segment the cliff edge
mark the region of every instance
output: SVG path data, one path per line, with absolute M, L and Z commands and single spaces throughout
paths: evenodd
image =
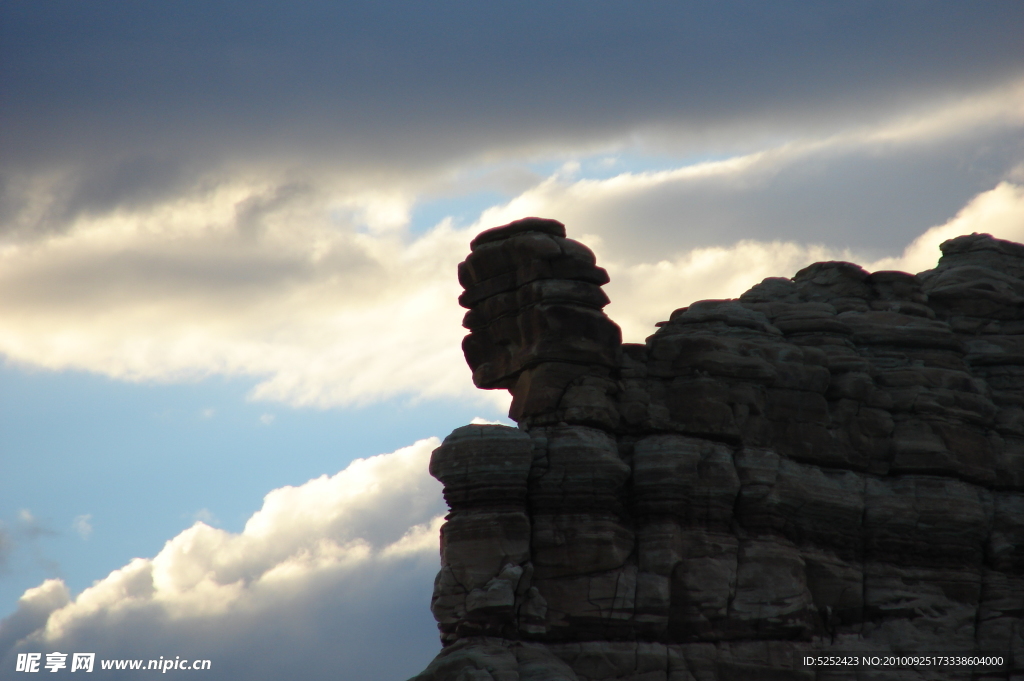
M 870 273 L 849 262 L 819 262 L 787 278 L 768 278 L 735 300 L 702 301 L 674 311 L 643 344 L 623 344 L 618 327 L 604 314 L 606 274 L 587 247 L 568 238 L 558 221 L 528 218 L 480 233 L 459 272 L 469 334 L 462 345 L 477 387 L 509 389 L 517 428 L 469 425 L 455 430 L 433 454 L 429 472 L 441 481 L 451 511 L 441 532 L 442 563 L 431 604 L 445 648 L 416 681 L 721 681 L 736 679 L 1024 679 L 1024 246 L 977 233 L 945 242 L 937 268 L 916 275 L 892 271 Z M 803 657 L 846 654 L 997 654 L 1005 659 L 999 668 L 807 667 Z

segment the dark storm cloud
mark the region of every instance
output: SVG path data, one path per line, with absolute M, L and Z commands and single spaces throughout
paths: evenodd
M 6 173 L 0 160 L 0 234 L 46 233 L 59 232 L 77 216 L 103 214 L 119 208 L 139 208 L 174 196 L 188 190 L 197 191 L 196 178 L 189 176 L 178 159 L 147 153 L 123 155 L 113 149 L 97 157 L 90 158 L 86 163 L 79 162 L 76 172 L 66 172 L 49 183 L 45 207 L 37 211 L 28 221 L 23 218 L 32 200 L 29 176 L 20 175 L 15 164 L 8 165 Z
M 0 11 L 0 79 L 3 83 L 2 141 L 6 165 L 48 163 L 105 155 L 111 147 L 171 158 L 198 154 L 256 156 L 296 150 L 408 166 L 509 145 L 597 142 L 644 125 L 679 125 L 691 129 L 756 123 L 769 131 L 849 120 L 922 98 L 951 96 L 998 82 L 1020 72 L 1024 61 L 1024 5 L 1017 3 L 646 3 L 639 7 L 618 2 L 496 3 L 46 2 L 7 1 Z
M 1012 129 L 995 136 L 988 130 L 957 140 L 941 140 L 942 144 L 865 145 L 861 148 L 822 151 L 775 163 L 756 164 L 749 171 L 668 182 L 630 200 L 590 206 L 580 205 L 579 211 L 593 211 L 594 216 L 580 219 L 592 231 L 601 235 L 614 253 L 629 253 L 642 261 L 655 261 L 668 252 L 732 243 L 744 239 L 792 241 L 802 243 L 822 243 L 855 249 L 861 257 L 877 257 L 897 253 L 924 231 L 953 217 L 972 197 L 995 186 L 1024 155 L 1019 129 Z
M 297 183 L 290 183 L 275 188 L 264 194 L 247 198 L 236 205 L 236 225 L 241 237 L 248 239 L 253 239 L 259 236 L 264 228 L 264 218 L 297 198 L 308 196 L 311 190 L 308 186 Z
M 76 183 L 64 205 L 71 210 L 95 213 L 103 212 L 121 205 L 131 207 L 137 203 L 144 203 L 167 195 L 184 185 L 182 168 L 171 159 L 159 158 L 148 155 L 139 155 L 126 158 L 114 159 L 103 167 L 93 168 Z M 54 217 L 63 218 L 68 217 L 62 215 Z

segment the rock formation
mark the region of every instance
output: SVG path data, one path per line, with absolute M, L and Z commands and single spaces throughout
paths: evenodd
M 618 327 L 602 313 L 606 276 L 587 247 L 569 239 L 557 221 L 529 218 L 480 233 L 459 272 L 469 334 L 462 345 L 477 387 L 510 389 L 518 428 L 470 425 L 455 430 L 434 453 L 429 471 L 442 482 L 451 512 L 442 530 L 442 563 L 431 604 L 445 648 L 416 681 L 723 681 L 737 679 L 1024 679 L 1024 246 L 977 234 L 946 241 L 938 267 L 918 275 L 889 271 L 871 273 L 844 261 L 817 263 L 789 278 L 768 278 L 735 300 L 702 301 L 675 311 L 644 344 L 622 344 Z M 804 655 L 997 653 L 1006 659 L 1000 669 L 847 667 L 813 668 L 799 663 Z

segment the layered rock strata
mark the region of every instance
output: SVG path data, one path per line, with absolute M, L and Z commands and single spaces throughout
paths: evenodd
M 596 266 L 594 255 L 584 244 L 565 238 L 565 227 L 557 221 L 531 218 L 482 232 L 471 243 L 472 254 L 458 267 L 459 280 L 465 289 L 458 302 L 469 309 L 463 323 L 470 331 L 462 345 L 476 385 L 484 389 L 508 388 L 514 397 L 510 416 L 516 420 L 557 410 L 566 384 L 584 375 L 595 373 L 611 376 L 618 364 L 617 356 L 621 342 L 621 331 L 601 310 L 609 301 L 600 287 L 609 281 L 606 271 Z
M 750 679 L 1024 679 L 1024 246 L 976 234 L 947 241 L 938 267 L 925 273 L 867 272 L 848 262 L 817 263 L 789 278 L 769 278 L 735 300 L 702 301 L 675 311 L 644 344 L 621 344 L 618 328 L 603 314 L 605 274 L 587 248 L 567 238 L 560 222 L 528 218 L 480 234 L 459 271 L 469 333 L 463 347 L 478 387 L 510 389 L 519 429 L 471 425 L 455 430 L 434 453 L 430 472 L 443 483 L 451 512 L 442 530 L 442 565 L 431 604 L 445 648 L 418 681 L 606 680 L 659 681 Z M 803 655 L 859 653 L 996 653 L 1007 660 L 1001 669 L 805 668 Z

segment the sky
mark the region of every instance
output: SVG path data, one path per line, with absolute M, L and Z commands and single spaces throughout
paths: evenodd
M 1024 242 L 1024 4 L 1012 2 L 582 2 L 357 2 L 0 0 L 0 679 L 14 678 L 18 653 L 95 652 L 98 659 L 210 659 L 204 679 L 344 678 L 348 681 L 406 678 L 419 672 L 440 649 L 429 606 L 445 504 L 426 469 L 431 450 L 453 429 L 472 420 L 507 423 L 508 394 L 474 389 L 460 349 L 462 330 L 455 269 L 478 231 L 529 215 L 559 219 L 611 275 L 608 312 L 630 342 L 641 342 L 672 310 L 700 299 L 735 297 L 767 276 L 789 276 L 813 261 L 837 259 L 915 272 L 934 267 L 942 240 L 973 231 Z M 96 678 L 136 679 L 130 671 L 102 672 Z

